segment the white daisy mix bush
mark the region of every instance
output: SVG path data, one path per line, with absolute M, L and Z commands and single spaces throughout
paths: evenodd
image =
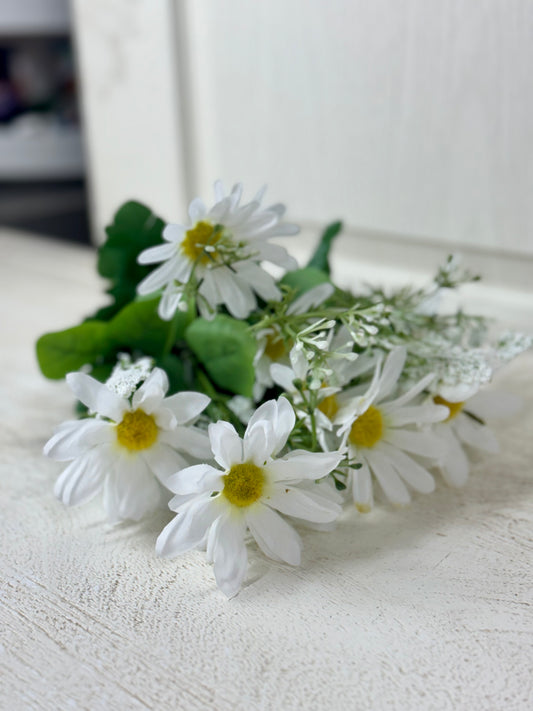
M 532 345 L 531 337 L 508 333 L 491 342 L 484 318 L 439 312 L 440 293 L 477 278 L 462 270 L 456 258 L 449 258 L 426 289 L 405 288 L 392 293 L 370 288 L 356 295 L 337 287 L 330 276 L 329 251 L 342 223 L 327 227 L 309 264 L 302 268 L 273 238 L 297 233 L 297 226 L 283 222 L 284 206 L 262 207 L 263 189 L 249 203 L 242 203 L 243 187 L 236 184 L 228 194 L 217 181 L 213 206 L 192 200 L 187 224 L 166 223 L 140 203 L 128 202 L 119 209 L 98 256 L 98 273 L 110 281 L 111 302 L 76 327 L 42 336 L 37 343 L 37 357 L 44 376 L 65 379 L 76 398 L 78 418 L 61 423 L 43 450 L 47 456 L 67 464 L 55 483 L 55 495 L 67 506 L 82 504 L 100 495 L 109 521 L 138 520 L 162 506 L 175 512 L 154 543 L 157 555 L 172 559 L 196 548 L 205 550 L 219 588 L 230 598 L 238 592 L 247 576 L 248 550 L 291 565 L 300 564 L 302 543 L 297 528 L 306 523 L 318 530 L 330 530 L 346 505 L 367 516 L 376 505 L 406 505 L 414 495 L 432 493 L 440 479 L 453 486 L 465 485 L 469 475 L 469 448 L 497 453 L 497 438 L 484 422 L 492 415 L 510 413 L 517 404 L 508 396 L 484 390 L 495 369 Z M 281 278 L 273 278 L 265 262 L 286 270 Z

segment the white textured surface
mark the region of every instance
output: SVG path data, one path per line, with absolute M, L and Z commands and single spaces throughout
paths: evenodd
M 42 379 L 33 360 L 32 343 L 41 332 L 69 326 L 99 304 L 93 254 L 82 249 L 0 232 L 2 248 L 0 317 L 2 325 L 0 463 L 0 707 L 8 709 L 183 709 L 187 711 L 377 709 L 530 709 L 532 696 L 531 537 L 532 511 L 531 430 L 533 426 L 532 355 L 522 356 L 500 379 L 500 384 L 526 396 L 528 406 L 501 428 L 502 455 L 477 460 L 468 487 L 458 492 L 441 485 L 433 496 L 418 497 L 410 507 L 398 510 L 383 508 L 364 518 L 349 512 L 334 535 L 304 531 L 305 555 L 300 570 L 282 566 L 253 554 L 247 587 L 229 603 L 215 588 L 210 567 L 198 551 L 171 562 L 159 560 L 152 554 L 155 537 L 169 517 L 166 513 L 138 525 L 107 526 L 97 502 L 78 509 L 65 509 L 50 493 L 61 466 L 41 458 L 41 449 L 54 424 L 70 417 L 72 400 L 65 386 Z

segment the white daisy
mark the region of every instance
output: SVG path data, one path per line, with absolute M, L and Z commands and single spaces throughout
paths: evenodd
M 416 404 L 412 402 L 429 384 L 434 377 L 431 373 L 406 392 L 394 399 L 388 399 L 395 389 L 405 363 L 406 349 L 402 347 L 393 350 L 387 358 L 383 367 L 378 363 L 370 386 L 357 386 L 336 395 L 334 401 L 329 403 L 329 414 L 334 424 L 339 426 L 338 434 L 348 447 L 349 455 L 362 464 L 361 468 L 349 470 L 354 503 L 361 512 L 368 512 L 373 504 L 372 474 L 376 478 L 389 501 L 396 504 L 409 503 L 410 495 L 406 483 L 418 492 L 427 493 L 433 491 L 435 484 L 432 475 L 410 455 L 420 455 L 434 459 L 442 455 L 445 448 L 441 439 L 431 432 L 419 428 L 445 419 L 449 413 L 445 407 L 432 403 Z
M 266 261 L 291 270 L 298 265 L 283 247 L 269 242 L 272 237 L 297 234 L 299 227 L 281 221 L 286 208 L 279 204 L 266 208 L 260 208 L 265 188 L 261 190 L 250 203 L 240 205 L 243 185 L 237 184 L 227 196 L 219 180 L 215 184 L 215 203 L 209 210 L 199 198 L 194 199 L 189 206 L 190 225 L 167 224 L 163 232 L 164 244 L 147 249 L 140 254 L 138 260 L 142 264 L 163 263 L 138 285 L 138 294 L 147 294 L 164 287 L 159 306 L 159 314 L 163 319 L 170 320 L 177 309 L 184 308 L 182 301 L 186 285 L 192 280 L 198 285 L 198 307 L 204 317 L 212 317 L 218 305 L 224 304 L 235 318 L 245 318 L 256 306 L 256 294 L 265 300 L 278 300 L 282 297 L 273 277 L 260 267 L 259 262 Z
M 213 562 L 216 581 L 221 590 L 230 598 L 239 591 L 247 569 L 245 534 L 249 531 L 263 552 L 271 558 L 295 565 L 300 563 L 301 543 L 298 534 L 278 513 L 318 523 L 334 521 L 342 510 L 338 504 L 318 491 L 299 488 L 299 482 L 321 479 L 331 472 L 343 458 L 341 453 L 312 453 L 297 449 L 280 458 L 275 457 L 282 450 L 295 423 L 294 411 L 287 400 L 283 397 L 265 403 L 252 415 L 242 440 L 230 423 L 220 421 L 209 426 L 209 436 L 214 458 L 221 470 L 206 464 L 193 466 L 176 473 L 166 484 L 177 494 L 169 506 L 179 514 L 166 526 L 157 541 L 156 550 L 159 555 L 172 557 L 206 543 L 208 559 Z
M 446 482 L 453 486 L 463 486 L 468 479 L 470 467 L 464 446 L 494 454 L 498 453 L 499 445 L 494 432 L 483 422 L 487 419 L 509 417 L 519 409 L 519 400 L 509 393 L 482 391 L 475 394 L 466 401 L 459 399 L 463 393 L 457 392 L 447 391 L 448 399 L 438 395 L 433 398 L 434 403 L 448 407 L 449 413 L 448 418 L 435 426 L 435 434 L 443 439 L 446 445 L 446 450 L 437 464 Z
M 195 392 L 181 392 L 167 398 L 168 378 L 163 370 L 156 367 L 131 398 L 123 397 L 85 373 L 71 373 L 67 375 L 67 383 L 76 396 L 96 417 L 66 422 L 59 426 L 44 448 L 45 455 L 57 460 L 71 462 L 57 480 L 54 491 L 57 497 L 66 505 L 78 505 L 90 499 L 103 488 L 104 504 L 109 519 L 113 522 L 125 519 L 137 520 L 161 504 L 167 479 L 175 471 L 189 465 L 190 461 L 182 453 L 199 460 L 211 455 L 207 434 L 190 426 L 209 402 L 209 396 Z

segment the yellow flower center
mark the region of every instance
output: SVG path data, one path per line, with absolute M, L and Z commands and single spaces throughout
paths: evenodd
M 465 402 L 450 402 L 438 395 L 433 398 L 434 403 L 438 405 L 444 405 L 449 409 L 450 413 L 445 421 L 449 421 L 453 419 L 460 413 L 464 406 Z
M 264 480 L 263 470 L 259 467 L 252 463 L 235 464 L 224 478 L 224 485 L 223 494 L 231 504 L 240 507 L 248 506 L 258 500 L 263 492 Z
M 370 406 L 363 414 L 356 419 L 352 425 L 349 436 L 349 440 L 356 446 L 370 448 L 374 446 L 381 438 L 383 434 L 383 418 L 380 410 L 374 406 Z
M 139 409 L 133 412 L 126 412 L 122 420 L 116 427 L 117 440 L 120 445 L 131 451 L 137 451 L 149 448 L 157 441 L 158 429 L 153 416 L 147 414 L 142 410 Z
M 318 404 L 318 409 L 330 419 L 331 419 L 335 416 L 339 409 L 339 406 L 337 398 L 335 394 L 326 397 Z
M 215 249 L 205 249 L 213 247 L 220 239 L 222 233 L 214 230 L 214 226 L 205 221 L 200 221 L 191 229 L 187 231 L 181 245 L 182 253 L 192 261 L 199 261 L 200 264 L 205 264 L 210 261 L 216 260 L 219 255 Z
M 264 350 L 264 354 L 269 357 L 273 361 L 277 361 L 286 353 L 286 349 L 284 341 L 282 337 L 277 333 L 271 333 L 266 336 L 266 342 Z

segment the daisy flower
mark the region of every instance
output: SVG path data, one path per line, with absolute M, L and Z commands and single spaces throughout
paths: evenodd
M 382 369 L 379 362 L 370 386 L 357 386 L 334 396 L 334 400 L 329 402 L 329 414 L 334 424 L 339 427 L 337 433 L 348 448 L 349 456 L 361 463 L 361 469 L 349 469 L 353 499 L 360 512 L 368 512 L 373 504 L 372 475 L 377 479 L 387 499 L 394 504 L 407 504 L 410 500 L 410 494 L 406 484 L 420 493 L 428 493 L 434 490 L 435 483 L 432 475 L 411 455 L 421 455 L 435 460 L 444 453 L 445 447 L 441 439 L 432 432 L 418 428 L 446 419 L 449 409 L 433 403 L 413 404 L 414 399 L 432 382 L 433 375 L 429 374 L 406 392 L 394 399 L 390 399 L 402 372 L 406 357 L 405 347 L 394 348 L 387 358 Z
M 146 294 L 164 288 L 159 305 L 161 319 L 170 320 L 177 309 L 186 309 L 184 293 L 188 284 L 192 282 L 198 287 L 198 306 L 202 315 L 207 318 L 213 317 L 218 305 L 224 305 L 235 318 L 245 318 L 256 306 L 256 294 L 266 301 L 281 299 L 281 294 L 273 277 L 260 267 L 259 262 L 267 261 L 287 269 L 295 268 L 297 264 L 283 247 L 269 242 L 270 238 L 298 233 L 298 226 L 281 222 L 286 207 L 279 204 L 266 208 L 260 208 L 265 188 L 260 191 L 250 203 L 240 205 L 243 187 L 237 183 L 227 196 L 221 184 L 219 180 L 215 184 L 215 204 L 209 209 L 198 197 L 189 204 L 189 225 L 168 224 L 163 231 L 164 244 L 144 250 L 137 259 L 142 264 L 162 263 L 138 285 L 138 294 Z
M 88 375 L 80 372 L 67 374 L 67 383 L 75 395 L 96 417 L 66 422 L 57 428 L 55 433 L 45 446 L 44 453 L 57 461 L 71 461 L 55 483 L 54 494 L 66 505 L 77 505 L 89 500 L 103 489 L 103 502 L 109 519 L 113 522 L 126 519 L 138 520 L 146 514 L 161 505 L 167 480 L 172 473 L 190 464 L 189 456 L 199 460 L 210 454 L 207 435 L 191 425 L 210 401 L 208 396 L 195 392 L 181 392 L 167 398 L 168 378 L 163 370 L 155 368 L 131 398 L 122 396 Z
M 448 485 L 462 487 L 468 479 L 470 467 L 465 449 L 465 445 L 474 449 L 494 454 L 499 453 L 499 445 L 496 437 L 492 430 L 484 424 L 485 419 L 509 417 L 519 409 L 519 402 L 516 397 L 508 393 L 484 391 L 477 392 L 466 400 L 459 399 L 465 394 L 459 388 L 454 391 L 446 390 L 447 399 L 439 394 L 432 399 L 435 403 L 448 408 L 449 414 L 446 420 L 435 425 L 435 434 L 445 442 L 446 451 L 436 464 Z
M 156 550 L 159 555 L 173 557 L 206 543 L 208 560 L 213 563 L 217 585 L 229 598 L 239 591 L 247 569 L 247 555 L 245 536 L 248 530 L 264 554 L 273 559 L 295 565 L 300 564 L 301 544 L 299 536 L 280 514 L 319 523 L 332 522 L 342 510 L 330 497 L 299 486 L 300 482 L 322 479 L 338 465 L 343 455 L 339 453 L 312 453 L 296 449 L 277 459 L 295 425 L 295 414 L 288 401 L 284 397 L 268 401 L 255 411 L 242 439 L 229 423 L 221 421 L 209 426 L 209 437 L 214 458 L 220 469 L 203 463 L 178 472 L 166 483 L 177 495 L 169 505 L 178 514 L 164 529 L 157 540 Z

